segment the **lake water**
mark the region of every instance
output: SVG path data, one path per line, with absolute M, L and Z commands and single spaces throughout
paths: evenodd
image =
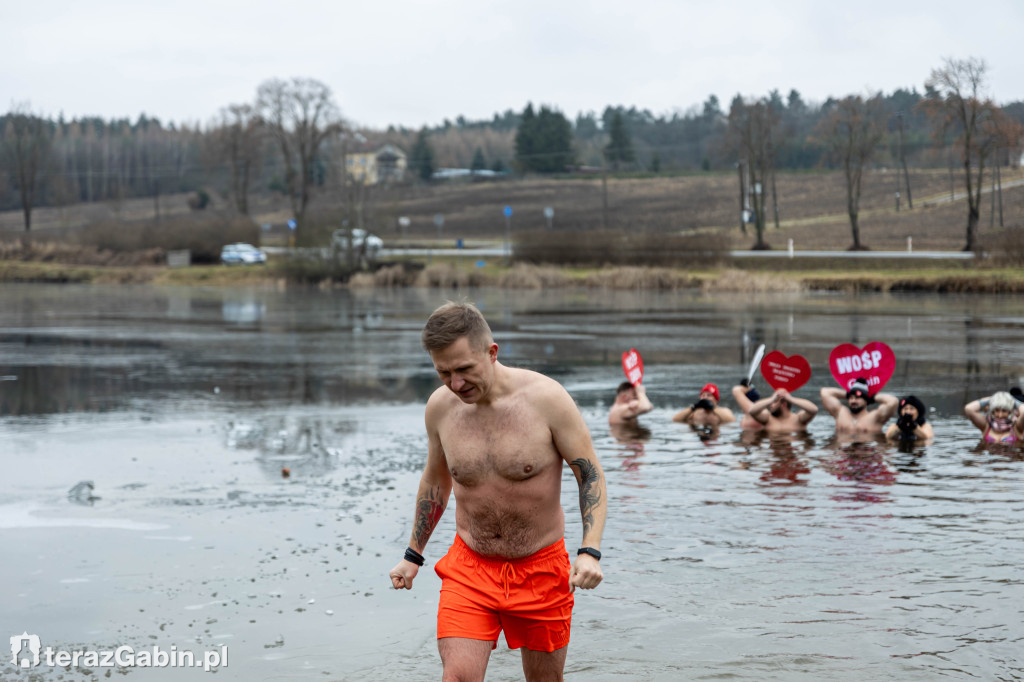
M 1022 678 L 1024 452 L 986 447 L 960 411 L 964 402 L 1019 383 L 1024 372 L 1024 301 L 1008 297 L 844 295 L 769 296 L 589 291 L 349 291 L 4 285 L 0 293 L 0 538 L 1 622 L 10 637 L 26 631 L 56 650 L 111 650 L 123 645 L 231 654 L 218 680 L 372 680 L 440 678 L 433 627 L 439 582 L 430 568 L 454 535 L 450 509 L 426 552 L 428 564 L 411 592 L 391 591 L 386 574 L 406 548 L 417 481 L 424 457 L 423 404 L 438 382 L 418 337 L 427 314 L 447 297 L 475 300 L 492 324 L 504 363 L 543 371 L 563 383 L 581 407 L 607 475 L 609 500 L 601 587 L 577 596 L 567 679 L 905 680 Z M 838 343 L 879 340 L 893 347 L 898 365 L 886 391 L 917 394 L 929 405 L 936 441 L 913 449 L 835 442 L 832 419 L 823 410 L 805 438 L 751 438 L 728 426 L 712 438 L 670 420 L 710 380 L 727 390 L 743 376 L 756 344 L 807 357 L 814 377 L 796 394 L 818 402 L 817 388 L 834 383 L 827 369 L 828 352 Z M 631 346 L 643 353 L 647 391 L 656 406 L 638 434 L 609 433 L 605 414 L 622 375 L 618 357 Z M 562 485 L 569 547 L 577 547 L 580 533 L 575 481 L 566 469 Z M 487 679 L 521 679 L 519 660 L 500 640 Z M 103 679 L 106 668 L 33 668 L 40 679 Z M 201 671 L 135 667 L 128 679 L 178 680 Z M 5 657 L 0 679 L 14 671 Z

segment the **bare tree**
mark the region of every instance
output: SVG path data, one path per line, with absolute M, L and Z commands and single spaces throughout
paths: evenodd
M 248 200 L 250 183 L 254 172 L 261 163 L 265 130 L 253 107 L 247 104 L 233 104 L 221 109 L 217 126 L 209 134 L 210 150 L 214 160 L 219 164 L 225 164 L 229 172 L 229 185 L 232 198 L 239 213 L 245 215 L 249 213 Z
M 13 169 L 20 196 L 26 234 L 31 230 L 31 215 L 37 196 L 42 174 L 49 163 L 53 137 L 53 132 L 48 121 L 31 113 L 28 103 L 21 103 L 13 106 L 7 117 L 7 123 L 4 138 L 4 153 Z
M 300 237 L 315 181 L 315 165 L 323 143 L 330 137 L 340 132 L 343 126 L 340 113 L 327 86 L 313 79 L 294 78 L 289 81 L 270 79 L 259 86 L 257 96 L 257 110 L 266 124 L 269 133 L 278 145 L 285 169 L 285 184 L 298 228 L 296 236 Z
M 866 100 L 860 96 L 848 96 L 831 107 L 819 124 L 819 137 L 829 151 L 834 163 L 841 164 L 844 170 L 847 190 L 847 208 L 853 241 L 850 251 L 868 250 L 860 241 L 859 205 L 863 172 L 882 140 L 884 133 L 882 122 L 882 100 L 880 95 L 875 95 Z
M 733 100 L 728 119 L 728 130 L 727 137 L 730 146 L 739 157 L 748 174 L 751 197 L 750 209 L 753 214 L 756 232 L 755 250 L 765 250 L 771 248 L 763 239 L 766 219 L 766 201 L 768 190 L 766 183 L 774 169 L 774 151 L 772 143 L 773 132 L 779 125 L 779 116 L 765 99 L 749 102 L 737 97 Z
M 936 138 L 944 141 L 949 133 L 954 136 L 964 171 L 968 208 L 965 251 L 976 250 L 984 168 L 998 141 L 1000 110 L 985 93 L 987 67 L 984 61 L 974 58 L 961 60 L 946 58 L 942 68 L 933 70 L 925 84 L 928 96 L 920 102 L 935 125 Z

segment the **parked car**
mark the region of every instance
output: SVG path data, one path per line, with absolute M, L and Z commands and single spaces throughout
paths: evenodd
M 351 229 L 352 239 L 356 251 L 361 253 L 364 252 L 364 242 L 365 244 L 365 255 L 369 258 L 376 258 L 379 252 L 383 247 L 383 240 L 377 236 L 369 233 L 365 230 L 360 228 Z M 332 237 L 332 247 L 340 250 L 347 251 L 349 247 L 348 240 L 348 230 L 344 229 L 334 230 Z
M 257 264 L 266 264 L 266 255 L 263 251 L 248 243 L 236 243 L 234 244 L 223 245 L 221 253 L 221 263 L 227 265 L 236 264 L 240 265 Z

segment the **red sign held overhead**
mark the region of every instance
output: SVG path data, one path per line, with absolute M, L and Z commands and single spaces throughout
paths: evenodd
M 777 350 L 775 350 L 765 356 L 760 366 L 762 375 L 770 386 L 775 390 L 782 389 L 793 392 L 806 384 L 809 380 L 812 373 L 808 361 L 801 355 L 788 356 Z
M 642 382 L 643 374 L 643 361 L 638 351 L 632 348 L 622 354 L 622 366 L 628 381 L 635 386 Z
M 829 362 L 830 369 L 833 376 L 843 390 L 848 390 L 856 378 L 860 377 L 867 380 L 870 394 L 874 395 L 880 391 L 890 379 L 895 369 L 895 357 L 891 348 L 886 343 L 874 341 L 861 348 L 849 343 L 839 345 L 831 351 Z

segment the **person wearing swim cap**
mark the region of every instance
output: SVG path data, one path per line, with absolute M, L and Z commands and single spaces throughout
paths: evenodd
M 997 392 L 991 396 L 970 402 L 964 408 L 964 413 L 973 424 L 983 432 L 983 440 L 987 443 L 1019 444 L 1024 441 L 1024 410 L 1021 402 L 1017 401 L 1014 396 L 1006 392 Z
M 886 434 L 887 440 L 908 442 L 913 441 L 930 441 L 934 436 L 932 425 L 926 421 L 926 408 L 923 402 L 914 395 L 908 395 L 899 400 L 899 416 L 896 422 L 888 427 Z
M 673 417 L 674 422 L 686 423 L 697 426 L 713 427 L 736 421 L 736 417 L 730 409 L 719 405 L 720 400 L 718 387 L 712 383 L 707 383 L 700 391 L 698 401 L 691 406 L 676 413 Z
M 868 379 L 858 377 L 850 385 L 846 392 L 836 387 L 824 387 L 819 391 L 823 407 L 835 418 L 837 433 L 848 435 L 882 436 L 884 423 L 895 414 L 899 406 L 899 401 L 896 396 L 884 393 L 870 394 Z M 878 408 L 874 410 L 867 410 L 870 403 L 878 403 Z M 846 404 L 842 402 L 845 396 Z

